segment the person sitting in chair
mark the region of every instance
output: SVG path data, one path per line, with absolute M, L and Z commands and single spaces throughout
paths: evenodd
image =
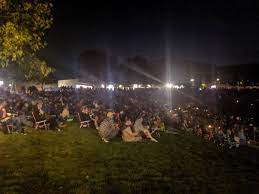
M 0 105 L 0 121 L 4 130 L 4 132 L 8 132 L 9 133 L 11 132 L 9 126 L 12 126 L 11 128 L 13 129 L 13 125 L 16 128 L 17 132 L 22 132 L 22 126 L 21 122 L 19 118 L 12 118 L 12 116 L 7 114 L 10 114 L 8 113 L 7 112 L 6 108 L 7 104 L 6 101 L 3 101 Z
M 60 128 L 58 127 L 58 123 L 55 117 L 51 117 L 50 115 L 47 115 L 43 109 L 43 102 L 40 100 L 39 100 L 36 106 L 35 108 L 34 106 L 33 112 L 34 118 L 35 116 L 36 121 L 40 121 L 47 120 L 47 122 L 49 125 L 51 129 L 55 129 L 59 131 L 60 131 Z
M 40 100 L 39 100 L 36 106 L 36 107 L 33 108 L 33 114 L 37 122 L 38 121 L 46 120 L 45 113 L 43 109 L 43 102 Z
M 89 121 L 89 123 L 90 123 L 92 119 L 91 118 L 90 112 L 91 112 L 89 108 L 85 106 L 84 105 L 81 109 L 80 116 L 81 121 Z M 86 124 L 82 127 L 86 127 L 87 124 Z
M 0 105 L 0 121 L 3 129 L 5 133 L 9 132 L 8 128 L 7 127 L 7 122 L 9 122 L 10 117 L 7 116 L 6 106 L 7 104 L 4 100 Z
M 5 119 L 7 116 L 6 106 L 7 104 L 4 100 L 0 105 L 0 115 L 1 121 Z
M 81 110 L 81 115 L 80 113 L 81 119 L 81 120 L 85 121 L 89 120 L 90 122 L 91 119 L 90 114 L 90 110 L 85 106 L 83 106 Z

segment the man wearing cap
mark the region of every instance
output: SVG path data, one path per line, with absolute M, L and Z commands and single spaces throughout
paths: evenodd
M 107 143 L 108 141 L 109 143 L 109 140 L 113 138 L 118 134 L 119 130 L 118 126 L 114 123 L 113 118 L 113 114 L 112 112 L 108 112 L 107 115 L 106 119 L 104 119 L 101 123 L 99 128 L 98 129 L 99 134 L 103 141 Z

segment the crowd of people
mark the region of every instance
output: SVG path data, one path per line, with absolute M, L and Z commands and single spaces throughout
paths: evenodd
M 95 128 L 103 141 L 108 142 L 113 138 L 119 136 L 123 141 L 130 142 L 137 142 L 146 139 L 156 142 L 159 141 L 153 137 L 153 133 L 159 130 L 162 131 L 173 129 L 183 130 L 197 135 L 204 138 L 218 143 L 221 145 L 228 145 L 230 148 L 237 147 L 241 144 L 248 144 L 257 139 L 257 130 L 255 121 L 250 117 L 242 117 L 234 115 L 222 114 L 216 112 L 204 104 L 198 103 L 199 99 L 194 100 L 180 92 L 161 89 L 143 89 L 127 90 L 115 89 L 114 91 L 103 89 L 83 89 L 61 88 L 56 91 L 45 91 L 29 90 L 18 93 L 11 93 L 7 90 L 1 89 L 0 94 L 0 108 L 1 128 L 3 132 L 10 133 L 14 131 L 20 133 L 25 133 L 23 129 L 33 127 L 61 131 L 69 121 L 76 120 L 80 123 L 80 127 L 88 127 Z
M 229 117 L 225 115 L 223 116 L 210 112 L 207 108 L 203 107 L 199 107 L 194 105 L 187 105 L 186 107 L 175 109 L 172 117 L 174 121 L 177 121 L 177 125 L 176 127 L 189 133 L 192 133 L 207 140 L 213 141 L 213 142 L 223 146 L 223 145 L 227 145 L 230 149 L 235 147 L 237 148 L 241 145 L 249 144 L 254 141 L 258 139 L 258 130 L 255 125 L 254 120 L 250 118 L 240 117 L 231 116 Z
M 96 90 L 87 90 L 81 89 L 77 90 L 70 88 L 63 88 L 57 91 L 39 92 L 35 90 L 21 93 L 11 93 L 1 89 L 1 101 L 0 106 L 1 128 L 6 133 L 17 132 L 24 133 L 24 128 L 37 125 L 37 128 L 41 128 L 59 131 L 66 126 L 67 121 L 76 120 L 82 123 L 82 127 L 89 126 L 97 129 L 100 136 L 103 141 L 107 142 L 111 139 L 117 136 L 121 136 L 124 141 L 140 141 L 143 139 L 149 139 L 152 141 L 157 142 L 150 132 L 160 126 L 159 121 L 161 122 L 159 108 L 158 104 L 151 105 L 151 101 L 146 100 L 145 96 L 139 95 L 135 92 L 118 90 L 113 92 L 102 89 Z

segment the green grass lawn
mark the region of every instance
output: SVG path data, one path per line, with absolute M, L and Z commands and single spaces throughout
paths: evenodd
M 45 193 L 112 193 L 189 193 L 215 193 L 219 194 L 228 193 L 259 193 L 259 172 L 255 169 L 259 166 L 255 157 L 259 158 L 256 150 L 242 149 L 235 151 L 230 151 L 194 136 L 185 134 L 176 135 L 168 134 L 162 134 L 159 138 L 159 144 L 148 141 L 137 143 L 124 143 L 118 138 L 106 144 L 101 141 L 94 129 L 81 129 L 75 124 L 71 124 L 68 128 L 61 132 L 42 131 L 38 132 L 33 131 L 26 135 L 16 134 L 8 135 L 0 134 L 0 193 Z

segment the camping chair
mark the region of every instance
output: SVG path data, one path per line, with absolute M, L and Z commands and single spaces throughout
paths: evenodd
M 9 124 L 7 125 L 8 133 L 11 133 L 14 129 L 14 128 L 13 124 Z
M 14 129 L 14 128 L 13 124 L 8 124 L 6 125 L 8 133 L 11 133 Z M 0 126 L 0 128 L 4 128 L 4 123 L 1 123 Z
M 48 130 L 49 128 L 49 124 L 45 122 L 47 122 L 45 118 L 45 120 L 37 121 L 35 116 L 33 112 L 32 111 L 32 116 L 34 120 L 35 124 L 35 129 L 38 130 L 36 129 L 41 129 L 45 128 L 43 129 Z
M 85 127 L 90 127 L 90 124 L 91 120 L 82 121 L 82 120 L 79 112 L 78 115 L 78 119 L 80 124 L 80 128 Z
M 18 116 L 15 114 L 12 115 L 11 113 L 7 113 L 7 117 L 6 118 L 1 120 L 0 122 L 1 128 L 4 128 L 5 125 L 8 132 L 9 133 L 11 133 L 14 129 L 14 125 L 11 123 L 6 122 L 13 117 Z

